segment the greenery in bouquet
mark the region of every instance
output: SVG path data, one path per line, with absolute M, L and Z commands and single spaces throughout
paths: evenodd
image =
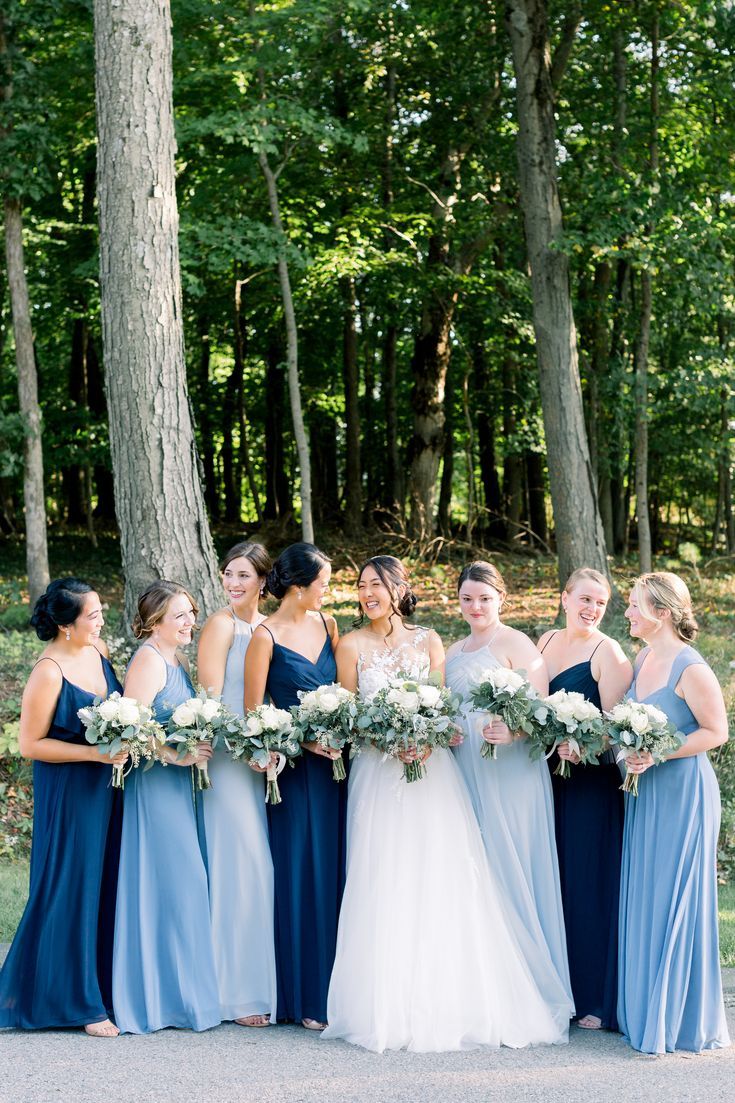
M 511 732 L 519 732 L 529 737 L 537 736 L 539 725 L 546 721 L 546 711 L 536 690 L 528 681 L 523 670 L 514 670 L 500 666 L 480 672 L 473 681 L 465 707 L 465 711 L 484 712 L 499 717 L 507 726 Z M 495 745 L 483 740 L 480 752 L 483 758 L 497 759 L 497 749 Z
M 534 758 L 547 753 L 565 743 L 579 756 L 580 764 L 598 765 L 598 757 L 605 748 L 606 725 L 601 711 L 580 693 L 562 689 L 542 699 L 547 711 L 545 722 L 538 722 L 535 733 L 530 737 L 530 755 Z M 553 773 L 567 779 L 571 773 L 569 760 L 560 759 Z
M 607 733 L 611 745 L 616 748 L 616 759 L 625 762 L 631 755 L 650 753 L 655 764 L 659 764 L 683 745 L 685 738 L 674 726 L 663 711 L 652 705 L 638 702 L 629 699 L 621 702 L 605 714 L 608 721 Z M 633 796 L 638 796 L 639 774 L 627 772 L 622 788 Z
M 200 744 L 204 742 L 216 747 L 220 738 L 224 738 L 236 732 L 241 724 L 240 719 L 228 711 L 217 698 L 208 695 L 205 690 L 200 689 L 196 696 L 184 701 L 175 708 L 168 722 L 168 742 L 178 747 L 178 757 L 183 758 L 190 754 L 196 754 Z M 196 762 L 197 787 L 201 790 L 212 788 L 208 772 L 207 761 Z
M 277 778 L 278 770 L 275 759 L 280 756 L 282 761 L 294 766 L 294 759 L 302 753 L 301 733 L 295 725 L 290 711 L 277 708 L 270 704 L 264 704 L 247 712 L 235 733 L 227 736 L 226 743 L 233 759 L 246 761 L 266 771 L 266 802 L 274 805 L 282 802 Z
M 128 750 L 130 768 L 137 768 L 142 761 L 146 761 L 146 769 L 153 765 L 165 740 L 165 730 L 154 718 L 150 707 L 114 691 L 107 699 L 96 698 L 93 705 L 78 710 L 78 716 L 85 728 L 85 738 L 88 743 L 97 746 L 100 754 L 112 758 L 123 750 Z M 112 787 L 124 790 L 125 764 L 113 764 Z
M 333 779 L 339 782 L 347 777 L 342 752 L 345 746 L 353 741 L 357 728 L 358 706 L 355 694 L 335 682 L 310 691 L 299 691 L 299 705 L 291 707 L 294 725 L 300 734 L 302 742 L 316 742 L 325 750 L 340 752 L 339 757 L 333 758 Z

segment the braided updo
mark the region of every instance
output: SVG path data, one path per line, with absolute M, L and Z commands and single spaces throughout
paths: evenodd
M 650 616 L 654 610 L 669 610 L 671 617 L 671 624 L 677 636 L 686 643 L 692 642 L 698 633 L 699 627 L 693 613 L 690 593 L 683 579 L 671 572 L 661 571 L 644 574 L 637 579 L 634 586 L 644 613 Z

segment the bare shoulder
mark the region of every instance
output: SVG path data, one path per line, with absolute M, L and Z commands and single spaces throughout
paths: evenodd
M 360 629 L 351 631 L 340 637 L 336 651 L 338 655 L 345 657 L 358 656 L 360 649 L 360 644 L 363 634 Z
M 457 654 L 462 650 L 465 640 L 466 639 L 461 639 L 453 642 L 446 650 L 446 657 L 447 659 L 451 658 Z
M 165 670 L 166 663 L 162 656 L 153 646 L 140 646 L 131 658 L 128 668 L 129 672 L 133 670 L 143 673 L 155 671 Z
M 505 651 L 511 657 L 519 656 L 524 657 L 531 655 L 535 656 L 537 652 L 535 644 L 524 632 L 506 625 L 501 625 L 497 637 L 497 647 Z
M 551 629 L 544 632 L 537 641 L 536 646 L 541 651 L 559 630 Z
M 597 655 L 604 661 L 614 661 L 617 663 L 629 662 L 619 642 L 612 637 L 604 635 L 598 646 Z
M 43 692 L 59 692 L 61 688 L 63 679 L 61 669 L 51 655 L 41 655 L 36 664 L 32 669 L 25 688 L 32 693 Z
M 210 615 L 207 619 L 202 629 L 202 636 L 206 633 L 211 636 L 225 638 L 234 634 L 234 622 L 229 609 L 225 607 Z
M 95 644 L 95 649 L 105 658 L 109 660 L 109 649 L 107 644 L 103 638 L 99 638 L 96 645 Z
M 330 637 L 333 639 L 338 632 L 338 628 L 336 620 L 332 615 L 327 614 L 323 614 L 325 624 Z

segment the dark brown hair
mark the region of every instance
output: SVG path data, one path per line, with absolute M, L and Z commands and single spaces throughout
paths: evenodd
M 358 584 L 366 568 L 372 567 L 389 593 L 392 613 L 398 615 L 402 619 L 413 616 L 418 600 L 411 588 L 406 568 L 399 559 L 391 555 L 378 555 L 370 558 L 361 565 L 357 578 Z M 358 615 L 353 622 L 353 626 L 357 628 L 362 626 L 365 616 L 358 601 Z M 392 624 L 388 636 L 393 630 Z
M 139 596 L 137 612 L 131 626 L 133 634 L 137 639 L 146 638 L 151 635 L 154 628 L 164 617 L 173 598 L 178 595 L 185 595 L 191 603 L 194 616 L 198 614 L 199 610 L 198 605 L 193 597 L 186 588 L 179 584 L 164 580 L 156 580 Z
M 267 574 L 266 581 L 266 588 L 277 599 L 283 598 L 288 590 L 294 586 L 306 588 L 316 580 L 320 572 L 332 560 L 323 552 L 311 543 L 300 542 L 288 546 L 278 557 Z
M 488 561 L 474 561 L 464 566 L 460 574 L 457 585 L 458 594 L 464 582 L 469 581 L 479 582 L 490 586 L 499 593 L 502 604 L 507 596 L 507 589 L 503 578 L 498 569 Z
M 272 568 L 272 561 L 265 547 L 261 543 L 246 541 L 242 541 L 230 548 L 223 557 L 218 568 L 223 573 L 232 561 L 241 557 L 247 559 L 251 564 L 259 577 L 264 578 Z

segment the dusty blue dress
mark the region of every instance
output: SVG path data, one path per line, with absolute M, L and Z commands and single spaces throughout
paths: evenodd
M 264 778 L 241 761 L 232 761 L 224 745 L 219 745 L 208 766 L 213 789 L 204 793 L 203 805 L 206 835 L 213 942 L 220 997 L 220 1017 L 226 1020 L 262 1014 L 276 1015 L 276 979 L 273 926 L 273 867 L 268 838 Z M 222 701 L 231 712 L 242 716 L 244 709 L 244 660 L 254 627 L 233 615 L 234 633 L 226 664 Z
M 549 761 L 554 799 L 555 826 L 570 975 L 577 1016 L 596 1015 L 604 1027 L 616 1031 L 619 884 L 623 828 L 623 800 L 620 772 L 610 751 L 600 756 L 599 765 L 571 767 L 571 776 L 565 779 L 552 774 L 559 760 L 555 753 Z M 550 694 L 562 689 L 580 694 L 601 709 L 599 687 L 592 674 L 591 657 L 560 672 L 549 682 Z
M 278 778 L 283 803 L 267 806 L 275 881 L 275 935 L 278 993 L 278 1019 L 298 1022 L 304 1018 L 326 1022 L 329 981 L 335 956 L 339 912 L 345 877 L 345 840 L 347 783 L 333 781 L 331 760 L 307 751 L 297 760 L 294 769 L 287 767 Z M 336 681 L 336 666 L 330 638 L 325 626 L 325 642 L 316 662 L 274 641 L 266 689 L 274 705 L 282 709 L 298 704 L 297 690 L 310 690 Z
M 722 991 L 719 955 L 716 868 L 716 850 L 720 819 L 720 796 L 716 778 L 706 752 L 652 766 L 639 777 L 639 797 L 626 796 L 621 880 L 618 1019 L 621 1031 L 634 1049 L 650 1053 L 685 1050 L 697 1052 L 729 1045 Z M 642 700 L 664 711 L 681 732 L 688 735 L 699 726 L 686 702 L 674 692 L 686 667 L 705 662 L 693 648 L 686 646 L 675 657 L 667 684 Z M 636 661 L 636 677 L 647 652 L 645 648 Z M 628 695 L 638 701 L 635 678 Z
M 210 918 L 206 861 L 200 845 L 193 792 L 192 769 L 156 763 L 150 771 L 134 770 L 126 780 L 113 960 L 113 1004 L 116 1022 L 122 1032 L 141 1034 L 172 1026 L 202 1031 L 221 1022 Z M 167 681 L 151 703 L 156 719 L 165 724 L 176 706 L 194 695 L 192 683 L 182 666 L 166 664 Z
M 35 761 L 33 768 L 34 814 L 29 899 L 0 976 L 0 1026 L 27 1029 L 77 1027 L 106 1020 L 112 1011 L 110 972 L 115 906 L 115 887 L 119 846 L 120 794 L 111 787 L 111 766 L 101 755 L 100 764 L 83 762 L 57 763 Z M 68 681 L 62 674 L 62 686 L 47 738 L 87 745 L 77 711 L 92 704 L 96 696 Z M 109 694 L 122 689 L 108 660 L 101 658 Z

